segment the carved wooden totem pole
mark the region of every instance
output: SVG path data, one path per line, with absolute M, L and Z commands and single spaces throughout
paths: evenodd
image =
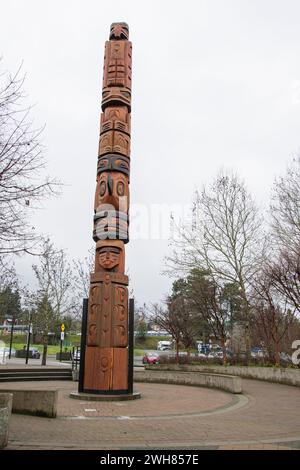
M 97 172 L 97 182 L 95 194 L 93 239 L 96 243 L 95 272 L 91 274 L 91 278 L 86 327 L 86 343 L 84 355 L 82 392 L 124 394 L 129 389 L 128 376 L 128 278 L 124 273 L 125 263 L 125 245 L 128 241 L 129 211 L 130 137 L 131 97 L 131 62 L 132 46 L 129 40 L 129 30 L 126 23 L 112 23 L 109 38 L 105 45 L 103 77 L 102 106 Z

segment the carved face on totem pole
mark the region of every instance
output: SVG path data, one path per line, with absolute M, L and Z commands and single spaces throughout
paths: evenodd
M 110 270 L 118 266 L 121 252 L 119 248 L 111 247 L 103 247 L 99 249 L 98 258 L 98 263 L 102 268 L 106 270 Z
M 107 240 L 103 241 L 98 241 L 96 247 L 96 255 L 95 272 L 102 272 L 106 271 L 115 272 L 124 272 L 124 245 L 121 241 L 115 240 Z
M 98 175 L 103 172 L 113 171 L 117 171 L 122 173 L 127 176 L 129 178 L 130 164 L 129 158 L 123 156 L 115 155 L 106 155 L 104 156 L 99 158 L 97 171 Z
M 131 93 L 129 88 L 124 88 L 113 86 L 115 87 L 104 87 L 102 93 L 102 110 L 105 110 L 109 105 L 114 106 L 127 106 L 129 111 L 131 111 Z
M 127 213 L 129 205 L 129 193 L 128 178 L 125 174 L 120 172 L 115 171 L 110 173 L 106 172 L 101 172 L 97 177 L 97 184 L 95 196 L 95 212 L 98 212 L 109 206 L 113 206 L 115 210 Z
M 124 40 L 128 40 L 129 38 L 129 28 L 126 22 L 121 22 L 119 23 L 112 23 L 110 29 L 110 34 L 109 39 L 112 40 L 119 40 L 123 39 Z

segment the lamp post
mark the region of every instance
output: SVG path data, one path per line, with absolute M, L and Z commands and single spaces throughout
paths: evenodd
M 15 319 L 16 318 L 12 317 L 11 332 L 10 336 L 10 340 L 9 355 L 9 359 L 11 359 L 11 352 L 12 348 L 13 336 L 14 327 Z
M 60 363 L 62 360 L 62 347 L 64 339 L 65 326 L 64 323 L 62 323 L 60 329 L 61 330 L 60 337 Z
M 25 364 L 28 364 L 29 352 L 30 343 L 30 339 L 32 332 L 32 328 L 31 317 L 30 315 L 29 322 L 29 326 L 27 342 L 26 357 Z

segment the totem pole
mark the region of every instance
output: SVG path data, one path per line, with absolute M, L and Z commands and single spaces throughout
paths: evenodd
M 128 278 L 124 273 L 125 265 L 125 245 L 128 241 L 129 211 L 130 136 L 131 90 L 131 60 L 132 46 L 129 40 L 129 30 L 126 23 L 112 23 L 109 39 L 105 44 L 105 50 L 103 74 L 102 108 L 95 197 L 93 238 L 96 243 L 95 272 L 91 274 L 91 279 L 86 326 L 86 344 L 84 350 L 83 375 L 81 391 L 91 393 L 124 393 L 129 390 L 128 375 Z

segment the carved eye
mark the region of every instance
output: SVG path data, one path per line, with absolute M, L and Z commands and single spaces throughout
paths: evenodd
M 106 185 L 105 181 L 102 181 L 100 184 L 100 195 L 101 197 L 104 196 L 104 195 L 106 191 Z
M 107 159 L 100 159 L 98 167 L 100 168 L 104 168 L 108 166 L 108 162 L 109 163 Z
M 127 161 L 119 159 L 114 163 L 116 163 L 116 167 L 119 168 L 129 169 L 129 165 Z
M 117 189 L 117 193 L 119 196 L 123 196 L 125 191 L 124 183 L 122 182 L 118 182 Z

